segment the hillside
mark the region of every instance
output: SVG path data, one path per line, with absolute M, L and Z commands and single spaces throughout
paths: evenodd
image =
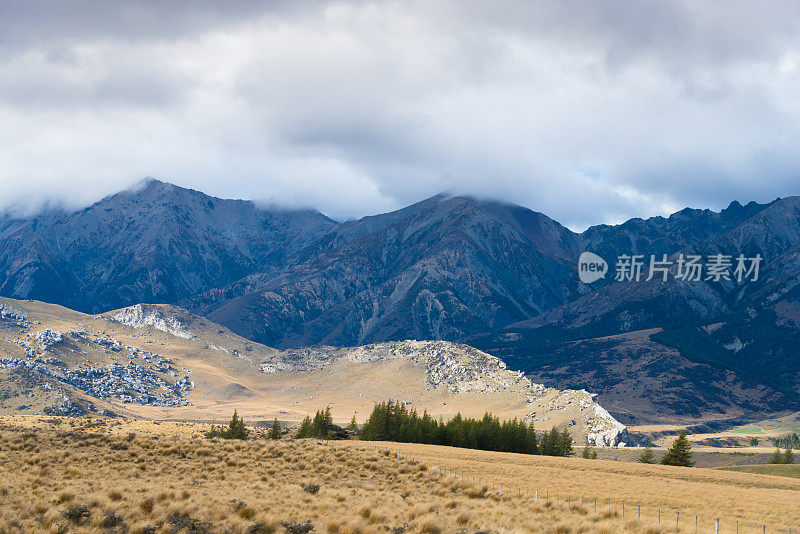
M 330 405 L 336 421 L 345 425 L 354 414 L 363 423 L 374 403 L 392 398 L 437 417 L 450 417 L 458 413 L 478 417 L 489 411 L 503 418 L 530 418 L 542 431 L 556 425 L 568 425 L 580 443 L 589 438 L 600 446 L 632 443 L 625 428 L 594 401 L 593 395 L 582 390 L 558 390 L 535 384 L 520 373 L 509 370 L 501 360 L 470 347 L 446 342 L 403 341 L 348 348 L 318 346 L 280 351 L 246 340 L 205 319 L 168 305 L 140 305 L 92 316 L 44 303 L 3 299 L 0 314 L 0 367 L 5 372 L 26 372 L 31 378 L 13 395 L 0 399 L 0 405 L 6 413 L 48 413 L 61 416 L 71 414 L 58 403 L 46 405 L 52 394 L 38 382 L 40 376 L 59 387 L 63 397 L 92 403 L 86 410 L 152 419 L 226 420 L 235 409 L 250 420 L 299 422 L 305 415 Z

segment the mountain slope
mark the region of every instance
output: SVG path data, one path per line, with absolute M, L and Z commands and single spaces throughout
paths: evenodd
M 406 213 L 390 213 L 383 222 L 372 218 L 341 227 L 323 239 L 322 252 L 270 279 L 249 278 L 240 294 L 215 309 L 201 307 L 196 310 L 244 335 L 279 348 L 318 343 L 351 345 L 380 340 L 419 339 L 459 339 L 471 333 L 490 330 L 539 313 L 575 296 L 577 288 L 569 258 L 575 255 L 576 235 L 544 216 L 521 207 L 457 197 L 447 198 L 437 197 Z
M 18 298 L 32 298 L 55 302 L 85 311 L 102 311 L 140 302 L 175 302 L 181 298 L 222 285 L 256 271 L 268 271 L 282 264 L 286 258 L 335 226 L 334 222 L 313 211 L 264 210 L 251 202 L 212 198 L 201 193 L 154 180 L 148 180 L 139 188 L 110 196 L 79 212 L 68 214 L 57 212 L 27 219 L 5 218 L 0 225 L 0 294 Z
M 617 389 L 647 382 L 650 371 L 641 368 L 644 359 L 655 358 L 663 374 L 676 374 L 685 385 L 678 388 L 683 402 L 689 399 L 711 417 L 717 406 L 730 417 L 744 412 L 796 409 L 800 400 L 800 278 L 800 197 L 791 197 L 775 202 L 711 240 L 699 241 L 681 249 L 684 254 L 760 255 L 764 258 L 758 281 L 680 281 L 676 279 L 613 283 L 534 318 L 511 325 L 504 332 L 472 340 L 476 346 L 504 357 L 512 364 L 532 372 L 537 377 L 550 376 L 548 384 L 558 387 L 558 369 L 569 368 L 587 379 L 578 382 L 601 392 L 601 400 L 616 409 L 609 395 Z M 630 361 L 622 357 L 628 343 L 624 334 L 644 329 L 665 329 L 651 334 L 640 345 L 648 347 L 638 360 Z M 638 398 L 660 399 L 661 415 L 692 413 L 688 404 L 672 411 L 668 398 L 672 393 L 653 387 Z M 729 387 L 726 402 L 736 399 L 737 408 L 720 406 L 719 371 L 736 374 L 738 385 Z M 765 391 L 747 394 L 751 402 L 738 395 L 744 384 L 759 385 Z M 608 366 L 629 362 L 626 372 L 618 375 L 608 373 Z M 708 367 L 700 376 L 692 370 L 697 363 Z

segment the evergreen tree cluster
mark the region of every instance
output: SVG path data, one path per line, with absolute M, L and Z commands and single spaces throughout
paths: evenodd
M 774 464 L 794 464 L 794 454 L 791 448 L 787 447 L 783 452 L 777 447 L 769 463 Z
M 772 440 L 775 447 L 779 448 L 790 449 L 796 449 L 800 450 L 800 438 L 797 433 L 787 434 L 785 437 Z
M 236 409 L 230 422 L 228 428 L 221 427 L 212 426 L 210 431 L 205 436 L 209 438 L 236 439 L 242 440 L 247 439 L 249 433 L 242 418 L 238 416 Z
M 637 461 L 641 463 L 652 464 L 656 463 L 655 456 L 651 445 L 647 444 L 637 458 Z
M 559 456 L 569 456 L 573 455 L 572 437 L 568 430 L 560 431 L 555 427 L 539 439 L 532 425 L 516 419 L 502 422 L 487 412 L 482 419 L 465 418 L 458 414 L 447 422 L 432 418 L 426 411 L 420 416 L 415 409 L 408 410 L 403 403 L 390 400 L 375 405 L 361 432 L 361 439 L 368 441 L 389 441 L 445 445 L 473 449 Z
M 274 439 L 272 440 L 280 439 L 282 434 L 282 430 L 280 424 L 276 418 L 275 418 L 269 430 L 267 435 L 268 439 Z
M 322 439 L 330 439 L 333 428 L 333 421 L 329 405 L 325 410 L 318 410 L 313 419 L 306 415 L 295 437 L 299 439 L 312 437 Z

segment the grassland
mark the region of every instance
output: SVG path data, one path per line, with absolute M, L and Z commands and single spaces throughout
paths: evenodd
M 740 427 L 731 430 L 730 432 L 739 434 L 758 435 L 762 435 L 766 433 L 762 428 L 758 427 Z
M 732 526 L 738 520 L 742 526 L 739 533 L 750 532 L 743 525 L 756 525 L 759 532 L 764 524 L 796 530 L 800 523 L 800 480 L 743 472 L 735 472 L 712 469 L 687 468 L 574 458 L 556 458 L 459 449 L 422 445 L 390 444 L 385 445 L 426 462 L 434 462 L 446 469 L 456 470 L 468 477 L 476 476 L 507 488 L 513 493 L 538 488 L 541 496 L 545 491 L 551 497 L 558 495 L 560 500 L 570 497 L 572 502 L 582 496 L 587 503 L 596 498 L 602 503 L 612 500 L 612 510 L 621 511 L 621 503 L 625 501 L 629 511 L 640 505 L 643 518 L 655 522 L 660 508 L 663 522 L 668 521 L 674 526 L 678 511 L 681 530 L 694 531 L 695 515 L 702 521 L 700 531 L 713 531 L 713 518 L 720 518 L 723 525 Z
M 725 467 L 720 469 L 732 471 L 787 477 L 800 479 L 800 465 L 794 465 L 769 464 L 765 465 L 757 465 L 739 466 Z
M 693 530 L 695 513 L 702 518 L 700 532 L 713 529 L 709 518 L 722 517 L 724 531 L 734 518 L 743 522 L 796 527 L 800 524 L 800 480 L 753 473 L 643 465 L 608 461 L 538 457 L 422 445 L 349 441 L 322 443 L 312 440 L 266 440 L 259 430 L 246 442 L 208 440 L 203 436 L 209 425 L 193 423 L 7 417 L 0 420 L 0 532 L 300 532 L 310 520 L 316 533 L 399 532 L 676 532 L 674 510 L 681 511 L 680 530 Z M 636 520 L 635 505 L 642 506 L 642 519 Z M 623 520 L 620 502 L 627 501 L 627 514 Z M 653 512 L 662 508 L 661 525 Z M 593 498 L 601 503 L 595 514 Z

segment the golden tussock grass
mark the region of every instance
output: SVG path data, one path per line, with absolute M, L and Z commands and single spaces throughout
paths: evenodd
M 469 466 L 486 481 L 492 477 L 510 487 L 513 482 L 570 483 L 570 462 L 585 476 L 602 465 L 598 462 L 508 456 L 439 447 L 407 446 L 402 451 L 412 453 L 424 463 L 374 450 L 370 443 L 344 442 L 322 445 L 313 440 L 268 441 L 259 436 L 241 443 L 203 438 L 207 424 L 66 420 L 56 425 L 46 419 L 4 420 L 0 425 L 0 532 L 128 532 L 132 533 L 195 532 L 268 533 L 289 531 L 310 520 L 315 531 L 333 534 L 489 532 L 596 533 L 606 532 L 657 533 L 675 532 L 674 526 L 620 517 L 616 510 L 592 510 L 586 502 L 580 503 L 493 494 L 490 485 L 448 476 L 441 468 L 427 469 L 427 463 L 459 470 Z M 601 467 L 602 475 L 614 479 L 620 491 L 638 482 L 625 465 Z M 682 471 L 678 479 L 703 484 L 706 490 L 732 491 L 697 471 L 700 483 Z M 734 479 L 743 493 L 745 479 Z M 650 476 L 650 485 L 658 485 L 661 479 Z M 750 488 L 760 488 L 756 479 L 749 480 Z M 778 484 L 771 491 L 790 491 Z M 652 502 L 670 501 L 667 494 Z M 729 476 L 743 476 L 739 473 L 722 473 Z

